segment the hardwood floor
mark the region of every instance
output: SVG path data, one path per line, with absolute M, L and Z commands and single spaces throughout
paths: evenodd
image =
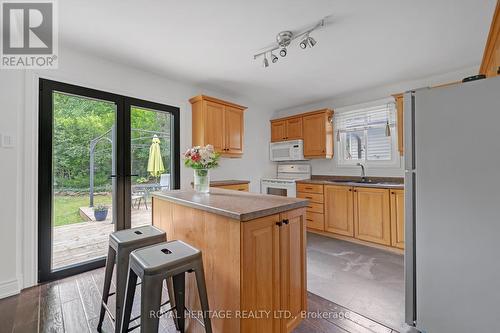
M 0 300 L 0 333 L 64 332 L 71 333 L 96 332 L 100 308 L 100 303 L 104 272 L 102 268 L 58 281 L 52 282 L 24 290 L 21 294 Z M 398 333 L 391 329 L 316 295 L 308 293 L 309 318 L 304 320 L 294 333 Z M 172 319 L 164 316 L 160 321 L 161 332 L 176 332 Z M 110 319 L 106 316 L 102 332 L 113 332 Z M 139 305 L 134 303 L 132 318 L 139 313 Z M 136 294 L 136 301 L 140 299 Z M 138 328 L 132 332 L 139 332 Z M 109 305 L 113 309 L 113 303 Z M 110 302 L 115 298 L 111 297 Z

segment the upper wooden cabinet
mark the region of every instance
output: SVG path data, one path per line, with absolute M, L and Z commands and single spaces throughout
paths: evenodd
M 303 139 L 303 132 L 302 117 L 293 117 L 282 120 L 271 120 L 271 141 L 274 142 L 284 141 L 291 140 Z
M 401 156 L 404 154 L 404 135 L 403 131 L 404 127 L 404 99 L 403 94 L 392 95 L 395 99 L 397 115 L 397 123 L 398 145 L 398 150 Z
M 227 157 L 240 157 L 243 153 L 244 117 L 244 111 L 246 107 L 204 95 L 200 95 L 194 97 L 189 100 L 192 105 L 192 142 L 193 146 L 203 146 L 209 144 L 213 145 L 216 151 Z
M 391 190 L 390 194 L 391 226 L 391 245 L 399 248 L 404 249 L 404 241 L 405 237 L 404 226 L 404 190 Z
M 354 234 L 356 238 L 367 241 L 378 243 L 384 245 L 391 245 L 390 198 L 388 189 L 355 187 L 354 190 Z
M 321 110 L 305 113 L 289 117 L 271 120 L 271 141 L 275 142 L 300 139 L 304 140 L 304 158 L 333 158 L 333 127 L 332 123 L 333 111 L 329 109 L 323 109 Z
M 271 121 L 271 141 L 274 142 L 285 141 L 286 139 L 287 134 L 286 129 L 286 120 L 281 120 L 283 121 Z
M 500 75 L 500 1 L 498 1 L 496 7 L 492 22 L 490 28 L 488 39 L 484 51 L 482 63 L 480 69 L 480 74 L 484 74 L 489 77 Z
M 304 147 L 304 158 L 333 158 L 333 126 L 332 124 L 333 110 L 325 109 L 305 115 L 303 117 Z

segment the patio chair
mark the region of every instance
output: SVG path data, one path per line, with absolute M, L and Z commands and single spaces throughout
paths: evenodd
M 144 191 L 135 191 L 137 192 L 133 192 L 131 198 L 132 202 L 132 206 L 133 208 L 135 203 L 136 205 L 136 209 L 140 209 L 141 202 L 144 201 L 144 203 L 146 210 L 148 209 L 147 202 L 146 192 Z
M 161 190 L 170 190 L 170 174 L 162 174 L 160 177 L 160 186 Z

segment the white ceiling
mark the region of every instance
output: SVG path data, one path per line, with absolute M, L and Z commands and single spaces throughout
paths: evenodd
M 303 104 L 386 84 L 421 78 L 480 64 L 496 0 L 271 0 L 175 0 L 140 1 L 134 0 L 83 1 L 65 0 L 59 2 L 59 28 L 62 44 L 105 58 L 196 85 L 255 100 L 276 109 Z M 312 35 L 318 42 L 315 47 L 304 51 L 296 45 L 291 46 L 288 56 L 263 69 L 261 60 L 253 61 L 253 53 L 274 41 L 276 33 L 282 30 L 296 30 L 310 24 L 329 14 L 333 14 L 330 25 Z

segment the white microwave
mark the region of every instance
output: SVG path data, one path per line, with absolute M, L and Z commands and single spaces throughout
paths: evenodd
M 270 143 L 270 157 L 271 161 L 297 161 L 304 160 L 303 145 L 303 140 L 292 140 L 290 141 L 286 141 Z

